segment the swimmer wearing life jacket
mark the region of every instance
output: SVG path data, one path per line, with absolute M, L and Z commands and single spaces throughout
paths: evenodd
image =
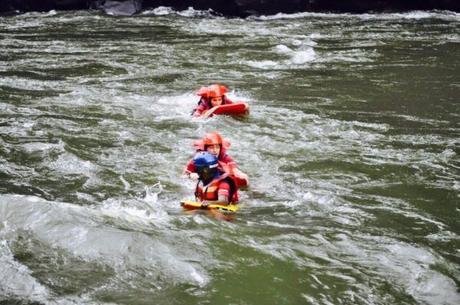
M 209 117 L 213 116 L 212 111 L 213 107 L 229 104 L 233 104 L 233 102 L 224 94 L 228 92 L 227 87 L 217 84 L 212 84 L 211 86 L 205 87 L 200 88 L 196 93 L 200 98 L 198 105 L 192 112 L 192 116 L 197 117 L 203 116 L 205 117 Z
M 215 156 L 218 160 L 218 166 L 221 171 L 229 175 L 234 180 L 238 187 L 245 187 L 249 185 L 248 177 L 245 173 L 238 169 L 236 162 L 226 152 L 231 145 L 229 141 L 225 139 L 217 132 L 206 133 L 203 139 L 194 141 L 193 145 L 197 152 L 202 151 L 206 151 Z M 190 160 L 184 170 L 183 175 L 194 180 L 198 180 L 198 174 L 192 159 Z
M 208 152 L 198 152 L 193 159 L 193 163 L 199 178 L 196 186 L 195 195 L 196 200 L 202 203 L 202 205 L 217 204 L 234 204 L 238 203 L 238 188 L 234 181 L 229 176 L 229 175 L 219 170 L 217 158 L 212 154 Z

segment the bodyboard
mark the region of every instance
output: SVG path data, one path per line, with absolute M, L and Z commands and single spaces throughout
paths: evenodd
M 224 205 L 222 204 L 210 204 L 206 206 L 203 206 L 202 203 L 190 200 L 185 199 L 180 202 L 180 203 L 183 208 L 186 209 L 192 210 L 197 209 L 205 209 L 210 210 L 215 209 L 223 211 L 231 212 L 235 212 L 239 209 L 239 205 L 235 204 Z
M 213 112 L 212 113 L 216 115 L 244 115 L 248 113 L 249 111 L 249 107 L 247 103 L 235 103 L 231 104 L 226 104 L 214 107 L 215 108 Z

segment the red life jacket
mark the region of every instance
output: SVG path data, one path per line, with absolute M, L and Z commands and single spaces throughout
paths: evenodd
M 200 114 L 207 110 L 211 109 L 213 107 L 208 99 L 204 97 L 201 97 L 198 103 L 198 105 L 192 112 L 192 116 L 198 109 L 200 112 Z M 229 104 L 233 104 L 233 103 L 229 98 L 224 95 L 223 97 L 222 95 L 222 103 L 221 105 Z
M 218 196 L 219 184 L 223 181 L 227 182 L 230 186 L 229 196 L 228 197 L 229 203 L 234 203 L 238 202 L 238 198 L 237 189 L 235 182 L 226 174 L 224 174 L 213 180 L 206 186 L 202 186 L 202 181 L 198 182 L 196 187 L 195 194 L 196 199 L 200 201 L 208 200 L 213 201 L 218 201 Z

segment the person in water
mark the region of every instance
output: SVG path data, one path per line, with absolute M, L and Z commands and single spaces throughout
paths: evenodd
M 197 93 L 200 97 L 197 107 L 193 110 L 192 115 L 195 117 L 204 116 L 209 117 L 214 115 L 208 111 L 214 107 L 227 104 L 233 104 L 233 102 L 224 94 L 228 92 L 227 87 L 217 84 L 213 84 L 207 87 L 202 87 Z
M 217 132 L 206 133 L 203 139 L 194 141 L 193 145 L 197 152 L 202 151 L 206 151 L 215 156 L 218 160 L 218 166 L 221 171 L 228 174 L 235 181 L 238 186 L 248 186 L 249 182 L 248 177 L 245 173 L 238 169 L 236 162 L 226 152 L 230 146 L 230 142 L 225 139 Z M 190 160 L 184 170 L 183 174 L 194 180 L 199 179 L 193 160 Z
M 208 152 L 199 151 L 193 158 L 193 163 L 199 178 L 196 186 L 195 195 L 196 200 L 202 203 L 202 205 L 208 205 L 212 203 L 225 204 L 234 204 L 238 203 L 238 188 L 233 179 L 230 178 L 229 175 L 221 171 L 218 166 L 218 160 L 216 156 Z

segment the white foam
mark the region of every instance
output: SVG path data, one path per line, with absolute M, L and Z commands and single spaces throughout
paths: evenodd
M 296 64 L 297 65 L 305 64 L 305 63 L 313 61 L 315 59 L 316 55 L 315 51 L 311 48 L 310 49 L 297 51 L 293 52 L 291 59 L 292 63 Z
M 131 188 L 131 186 L 129 182 L 125 180 L 125 179 L 121 174 L 119 177 L 122 182 L 124 186 L 124 190 L 127 191 Z
M 98 166 L 90 161 L 85 161 L 81 159 L 74 155 L 67 153 L 60 155 L 58 159 L 47 164 L 51 169 L 59 171 L 65 174 L 79 174 L 92 175 L 95 171 Z
M 87 208 L 60 202 L 52 202 L 31 196 L 20 196 L 0 195 L 0 216 L 4 218 L 13 233 L 16 228 L 26 227 L 42 244 L 64 249 L 68 253 L 90 262 L 97 261 L 103 261 L 105 265 L 111 266 L 120 277 L 128 276 L 132 268 L 147 270 L 151 273 L 156 282 L 170 283 L 171 281 L 183 283 L 191 283 L 201 286 L 210 282 L 205 270 L 198 265 L 189 262 L 189 258 L 193 261 L 198 259 L 196 252 L 200 250 L 195 242 L 183 238 L 183 232 L 177 235 L 169 229 L 162 233 L 160 221 L 164 220 L 165 210 L 157 209 L 160 213 L 152 214 L 135 207 L 136 199 L 126 203 L 113 199 L 104 203 L 102 207 Z M 178 238 L 196 248 L 192 253 L 175 246 Z M 143 234 L 156 224 L 155 236 Z M 206 262 L 212 263 L 212 257 L 204 250 L 202 254 L 207 254 Z M 34 203 L 34 210 L 29 208 L 31 199 Z M 6 255 L 0 255 L 0 266 L 3 259 Z M 1 229 L 0 234 L 4 233 L 6 229 Z M 14 213 L 15 209 L 22 213 Z M 14 283 L 22 283 L 19 279 Z M 28 294 L 33 292 L 24 290 Z M 167 241 L 174 240 L 172 244 Z
M 156 8 L 152 11 L 147 11 L 143 12 L 143 14 L 152 12 L 153 14 L 158 16 L 167 15 L 171 14 L 175 12 L 171 7 L 167 7 L 161 6 Z
M 249 60 L 251 61 L 243 61 L 242 63 L 254 68 L 265 69 L 269 69 L 278 68 L 280 67 L 279 63 L 276 62 L 271 60 L 257 61 L 253 61 Z
M 205 10 L 197 10 L 192 7 L 189 7 L 185 10 L 180 11 L 176 10 L 171 7 L 161 6 L 158 7 L 152 10 L 146 10 L 141 13 L 141 15 L 148 15 L 163 16 L 175 14 L 184 17 L 192 18 L 199 17 L 212 17 L 213 15 L 212 16 L 213 11 L 211 9 Z
M 41 154 L 46 154 L 52 151 L 56 151 L 61 153 L 65 152 L 64 145 L 62 141 L 58 141 L 60 142 L 56 144 L 52 143 L 47 143 L 37 142 L 25 143 L 19 146 L 27 153 L 30 154 L 38 153 Z
M 412 11 L 404 13 L 374 13 L 362 14 L 340 13 L 315 13 L 309 12 L 288 14 L 284 13 L 278 13 L 274 15 L 261 16 L 257 17 L 252 16 L 248 19 L 265 20 L 294 19 L 315 18 L 336 19 L 379 20 L 389 20 L 412 19 L 418 20 L 421 19 L 435 19 L 459 21 L 460 19 L 460 13 L 449 11 Z
M 289 54 L 293 52 L 294 51 L 285 45 L 278 45 L 275 47 L 275 51 L 278 53 L 283 54 Z
M 285 64 L 291 64 L 300 65 L 315 60 L 316 56 L 316 54 L 313 48 L 309 47 L 305 47 L 301 42 L 298 49 L 294 50 L 290 48 L 285 45 L 277 45 L 275 48 L 275 53 L 282 54 L 286 55 L 290 57 L 289 61 L 285 62 Z
M 209 16 L 210 18 L 212 10 L 205 10 L 207 11 L 200 10 L 196 10 L 192 7 L 188 7 L 186 10 L 177 12 L 177 14 L 183 17 L 190 17 L 205 16 Z

